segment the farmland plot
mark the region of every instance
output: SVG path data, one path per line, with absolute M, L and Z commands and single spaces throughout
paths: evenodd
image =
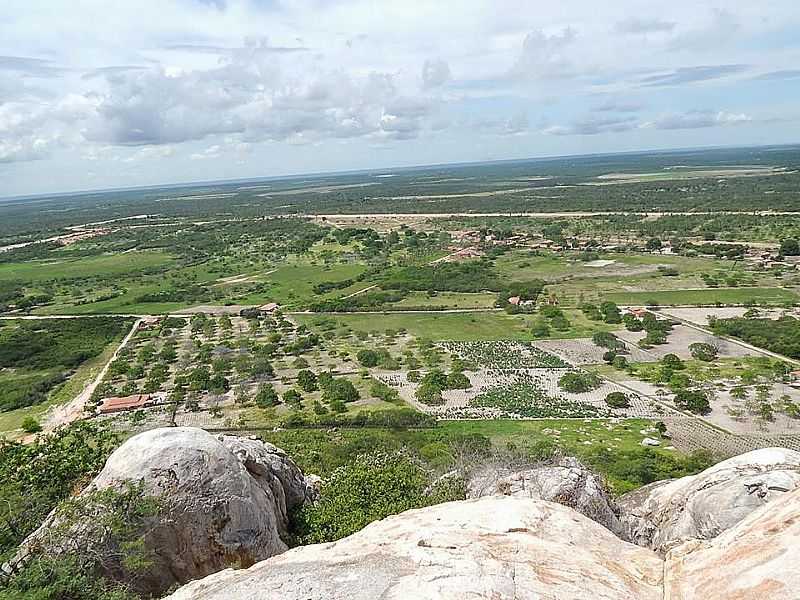
M 609 349 L 597 345 L 589 338 L 569 340 L 543 340 L 532 343 L 534 346 L 549 353 L 556 355 L 571 364 L 576 366 L 603 363 L 603 356 Z M 639 348 L 634 344 L 626 343 L 628 353 L 624 355 L 629 362 L 652 362 L 658 360 L 658 356 Z
M 637 418 L 656 418 L 671 412 L 662 405 L 612 382 L 605 381 L 598 388 L 588 392 L 578 393 L 564 392 L 558 385 L 559 379 L 571 369 L 561 368 L 537 368 L 531 369 L 494 369 L 465 372 L 471 382 L 471 388 L 464 390 L 447 390 L 442 393 L 443 405 L 430 407 L 415 400 L 417 384 L 408 380 L 406 372 L 378 375 L 383 382 L 397 389 L 403 399 L 419 409 L 444 419 L 505 418 L 519 419 L 542 418 L 587 418 L 610 417 Z M 624 409 L 611 409 L 604 401 L 610 392 L 622 392 L 628 397 L 631 407 Z
M 706 343 L 717 347 L 719 351 L 717 355 L 721 358 L 735 358 L 758 355 L 759 353 L 734 342 L 682 325 L 675 325 L 669 334 L 665 344 L 655 345 L 647 351 L 658 359 L 668 354 L 674 354 L 683 359 L 691 359 L 690 345 L 696 343 Z M 625 330 L 617 332 L 616 336 L 630 345 L 635 345 L 647 334 L 643 332 L 633 332 Z
M 444 342 L 440 344 L 443 349 L 470 363 L 477 365 L 480 369 L 521 369 L 544 368 L 565 368 L 570 365 L 548 351 L 536 347 L 536 345 L 528 342 L 500 341 L 478 341 L 474 342 Z

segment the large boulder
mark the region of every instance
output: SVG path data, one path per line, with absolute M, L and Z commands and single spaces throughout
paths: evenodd
M 662 554 L 685 541 L 695 539 L 711 539 L 732 527 L 758 509 L 800 486 L 800 453 L 780 448 L 770 448 L 749 452 L 721 462 L 697 475 L 664 482 L 657 482 L 621 497 L 618 501 L 622 514 L 621 519 L 625 528 L 623 536 L 636 544 L 651 548 Z
M 672 600 L 798 600 L 800 594 L 800 488 L 791 492 L 782 494 L 765 507 L 755 511 L 731 528 L 710 541 L 691 540 L 668 552 L 666 557 L 665 598 Z
M 523 470 L 511 471 L 501 468 L 483 468 L 469 478 L 467 485 L 467 498 L 475 498 L 494 495 L 505 495 L 556 502 L 574 509 L 617 534 L 621 534 L 624 530 L 618 518 L 618 511 L 601 478 L 573 457 L 564 457 Z
M 453 502 L 407 512 L 371 524 L 363 530 L 338 542 L 300 547 L 243 570 L 226 570 L 182 587 L 169 600 L 373 600 L 377 598 L 412 600 L 460 600 L 466 597 L 499 600 L 574 600 L 592 598 L 607 600 L 662 600 L 663 561 L 653 552 L 622 541 L 605 528 L 562 505 L 531 499 L 506 496 L 495 496 L 472 500 Z
M 160 498 L 166 514 L 149 522 L 145 542 L 154 555 L 154 564 L 143 574 L 137 576 L 133 586 L 142 593 L 160 594 L 177 584 L 199 578 L 232 565 L 248 566 L 285 551 L 289 511 L 311 498 L 313 494 L 299 469 L 280 449 L 256 440 L 225 436 L 216 437 L 201 429 L 182 427 L 156 429 L 135 436 L 118 448 L 109 458 L 104 468 L 81 495 L 88 497 L 98 490 L 113 489 L 124 490 L 131 482 L 141 485 L 143 494 Z M 90 548 L 93 541 L 81 533 L 93 530 L 85 524 L 76 523 L 66 547 L 47 548 L 49 533 L 61 526 L 57 512 L 24 542 L 20 556 L 35 548 L 48 552 L 69 552 L 72 544 L 77 549 Z M 108 573 L 111 577 L 124 578 L 124 572 L 111 562 Z

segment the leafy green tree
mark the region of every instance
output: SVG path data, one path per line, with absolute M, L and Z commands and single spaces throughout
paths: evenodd
M 259 408 L 266 408 L 278 405 L 280 403 L 278 395 L 274 387 L 270 384 L 262 384 L 257 391 L 254 400 L 256 404 Z
M 689 349 L 693 358 L 706 362 L 710 362 L 716 359 L 718 352 L 718 348 L 710 343 L 698 343 L 689 344 Z
M 360 364 L 365 367 L 370 368 L 374 367 L 378 365 L 379 358 L 377 353 L 373 350 L 367 349 L 362 349 L 357 353 L 356 357 Z
M 330 385 L 324 388 L 322 396 L 323 400 L 331 404 L 335 402 L 344 403 L 348 403 L 353 402 L 359 399 L 359 392 L 350 380 L 342 378 L 334 378 Z
M 784 256 L 796 256 L 800 255 L 800 242 L 796 239 L 791 238 L 787 238 L 782 240 L 780 244 L 779 253 Z
M 307 369 L 302 369 L 297 376 L 297 384 L 305 392 L 309 393 L 317 390 L 318 388 L 317 376 L 311 371 Z
M 37 433 L 42 431 L 42 427 L 37 419 L 31 416 L 26 416 L 23 420 L 21 424 L 23 431 L 30 434 Z
M 703 392 L 696 390 L 682 389 L 676 393 L 674 400 L 676 406 L 681 409 L 687 410 L 693 413 L 703 415 L 710 413 L 711 411 L 709 400 Z
M 627 408 L 630 406 L 630 402 L 626 394 L 622 392 L 616 391 L 610 393 L 606 396 L 605 401 L 608 406 L 612 408 L 618 409 Z

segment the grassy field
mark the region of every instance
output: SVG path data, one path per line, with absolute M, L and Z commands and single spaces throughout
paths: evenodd
M 166 253 L 155 251 L 145 251 L 103 255 L 94 257 L 70 258 L 62 260 L 32 261 L 21 263 L 9 263 L 0 265 L 0 281 L 20 280 L 27 282 L 40 282 L 55 279 L 65 279 L 104 276 L 124 275 L 136 273 L 144 269 L 168 265 L 174 261 L 173 257 Z
M 743 304 L 751 302 L 771 304 L 791 303 L 800 301 L 800 296 L 792 290 L 781 288 L 710 288 L 694 290 L 673 290 L 638 292 L 613 292 L 605 295 L 605 299 L 615 302 L 621 305 L 637 305 L 654 304 L 658 305 L 731 304 Z
M 489 293 L 474 293 L 440 292 L 434 296 L 430 296 L 426 293 L 420 292 L 410 292 L 407 297 L 392 306 L 405 308 L 414 307 L 441 307 L 457 309 L 474 308 L 490 308 L 494 306 L 496 299 L 496 295 Z
M 579 252 L 561 253 L 546 252 L 536 255 L 526 250 L 516 250 L 503 255 L 494 261 L 500 273 L 511 280 L 522 281 L 537 279 L 551 280 L 604 278 L 611 276 L 626 278 L 636 275 L 647 274 L 651 276 L 657 275 L 657 267 L 663 265 L 675 268 L 682 274 L 693 274 L 728 266 L 720 260 L 644 254 L 598 253 L 598 260 L 614 261 L 609 265 L 595 266 L 593 262 L 579 260 Z
M 338 327 L 367 332 L 382 332 L 386 330 L 405 330 L 413 336 L 435 340 L 446 340 L 461 341 L 506 339 L 513 340 L 531 340 L 528 324 L 529 318 L 518 315 L 513 316 L 499 311 L 465 313 L 393 313 L 389 312 L 377 314 L 323 314 L 324 318 L 336 321 Z M 300 323 L 313 327 L 314 319 L 323 315 L 300 314 L 293 317 Z

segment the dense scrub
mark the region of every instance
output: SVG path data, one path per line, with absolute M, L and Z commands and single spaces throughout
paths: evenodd
M 122 337 L 132 324 L 132 320 L 108 317 L 79 319 L 61 319 L 6 322 L 0 329 L 0 369 L 9 369 L 8 373 L 0 376 L 0 410 L 8 410 L 36 404 L 46 400 L 48 392 L 64 380 L 70 372 L 87 360 L 99 355 L 111 342 Z
M 800 320 L 787 316 L 777 320 L 752 318 L 711 319 L 710 323 L 711 329 L 717 334 L 735 337 L 754 345 L 795 359 L 800 359 Z

